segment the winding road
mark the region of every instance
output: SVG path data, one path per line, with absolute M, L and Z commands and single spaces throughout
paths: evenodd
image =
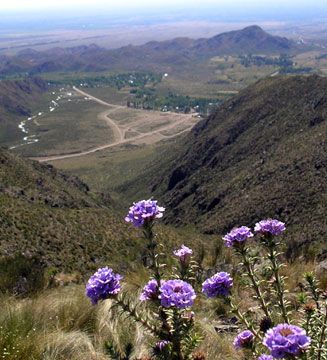
M 194 125 L 194 115 L 180 115 L 182 119 L 169 124 L 162 126 L 158 129 L 148 132 L 142 133 L 133 127 L 134 123 L 123 126 L 119 126 L 116 121 L 109 117 L 114 111 L 126 109 L 128 108 L 126 107 L 106 102 L 79 89 L 74 86 L 73 88 L 77 93 L 94 101 L 102 105 L 110 107 L 111 108 L 98 114 L 98 118 L 105 121 L 111 129 L 113 133 L 113 139 L 110 143 L 95 147 L 88 150 L 72 153 L 68 153 L 44 157 L 33 157 L 32 159 L 42 162 L 47 162 L 84 156 L 103 150 L 123 144 L 130 143 L 149 137 L 158 136 L 162 139 L 166 139 L 175 137 L 191 129 Z M 184 129 L 176 132 L 175 134 L 165 135 L 162 132 L 176 128 L 181 125 L 182 125 L 188 122 L 191 124 Z M 132 131 L 138 134 L 132 137 L 126 138 L 125 137 L 127 131 Z

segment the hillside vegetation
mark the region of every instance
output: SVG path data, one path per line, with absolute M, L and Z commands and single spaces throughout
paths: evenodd
M 6 144 L 21 137 L 21 132 L 18 128 L 19 121 L 23 116 L 26 117 L 31 115 L 31 110 L 40 100 L 42 94 L 46 92 L 48 88 L 47 82 L 39 78 L 30 77 L 23 80 L 18 80 L 14 81 L 10 80 L 0 81 L 0 144 Z
M 43 262 L 46 267 L 55 267 L 58 271 L 71 272 L 76 271 L 82 274 L 89 272 L 103 264 L 114 264 L 122 269 L 130 268 L 134 262 L 140 262 L 142 258 L 141 248 L 142 240 L 124 224 L 123 216 L 115 211 L 112 206 L 108 207 L 111 201 L 108 195 L 90 193 L 87 185 L 74 177 L 69 177 L 56 171 L 52 166 L 46 166 L 15 156 L 4 150 L 0 150 L 0 232 L 1 254 L 13 256 L 17 254 L 22 254 L 29 257 L 35 256 Z M 163 229 L 161 235 L 168 242 L 179 241 L 177 235 L 169 229 Z
M 305 246 L 314 242 L 324 242 L 327 226 L 325 214 L 327 210 L 327 138 L 327 79 L 316 76 L 305 76 L 267 78 L 245 89 L 241 93 L 225 103 L 210 117 L 200 122 L 181 143 L 166 149 L 162 148 L 158 159 L 148 166 L 148 173 L 136 187 L 145 191 L 145 185 L 155 193 L 167 207 L 166 221 L 179 225 L 196 224 L 203 232 L 221 234 L 238 224 L 252 225 L 261 218 L 272 217 L 285 221 L 289 225 L 288 238 L 291 242 L 296 241 Z M 135 186 L 135 182 L 122 187 L 122 191 L 128 190 L 128 186 Z M 145 184 L 143 179 L 150 179 Z

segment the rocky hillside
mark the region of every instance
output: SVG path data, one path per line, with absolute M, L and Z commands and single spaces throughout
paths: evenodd
M 320 240 L 326 248 L 327 217 L 327 79 L 316 76 L 297 77 L 277 77 L 265 79 L 246 89 L 218 109 L 216 113 L 199 123 L 180 145 L 161 154 L 159 162 L 151 165 L 147 179 L 151 179 L 152 191 L 161 198 L 168 210 L 167 221 L 180 225 L 195 223 L 204 232 L 221 234 L 237 225 L 252 225 L 262 218 L 275 217 L 286 222 L 289 227 L 288 237 L 303 244 Z

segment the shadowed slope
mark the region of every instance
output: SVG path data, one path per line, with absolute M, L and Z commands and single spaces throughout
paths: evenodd
M 236 225 L 245 224 L 252 225 L 261 218 L 276 217 L 290 224 L 289 235 L 304 243 L 308 241 L 319 240 L 324 241 L 327 228 L 327 140 L 327 79 L 316 76 L 309 77 L 279 77 L 265 79 L 246 89 L 219 108 L 215 114 L 199 123 L 185 139 L 184 143 L 161 157 L 160 165 L 152 165 L 152 190 L 161 195 L 168 210 L 167 219 L 176 224 L 196 223 L 203 232 L 223 233 Z

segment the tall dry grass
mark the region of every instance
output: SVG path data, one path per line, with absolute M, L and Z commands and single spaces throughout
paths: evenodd
M 0 300 L 2 305 L 0 313 L 0 360 L 111 360 L 140 359 L 148 354 L 148 350 L 154 340 L 140 327 L 127 317 L 121 316 L 111 301 L 107 300 L 96 306 L 92 306 L 84 293 L 85 289 L 83 285 L 69 285 L 64 287 L 47 290 L 30 299 L 17 299 L 3 295 Z M 201 329 L 204 339 L 200 349 L 207 354 L 207 360 L 242 360 L 242 355 L 234 349 L 232 345 L 234 334 L 217 334 L 213 325 L 219 322 L 220 317 L 225 318 L 228 314 L 228 308 L 224 302 L 218 299 L 207 300 L 199 297 L 195 305 L 197 326 Z M 128 283 L 126 287 L 132 295 L 132 301 L 137 302 L 139 290 L 148 279 L 147 270 L 141 270 L 125 276 L 124 281 Z M 303 264 L 298 261 L 286 267 L 283 273 L 289 277 L 288 284 L 292 291 L 301 280 L 303 271 L 313 270 L 314 263 Z M 236 277 L 234 291 L 237 295 L 236 299 L 239 303 L 243 311 L 252 311 L 254 304 L 249 290 L 242 294 L 240 288 L 241 277 Z

